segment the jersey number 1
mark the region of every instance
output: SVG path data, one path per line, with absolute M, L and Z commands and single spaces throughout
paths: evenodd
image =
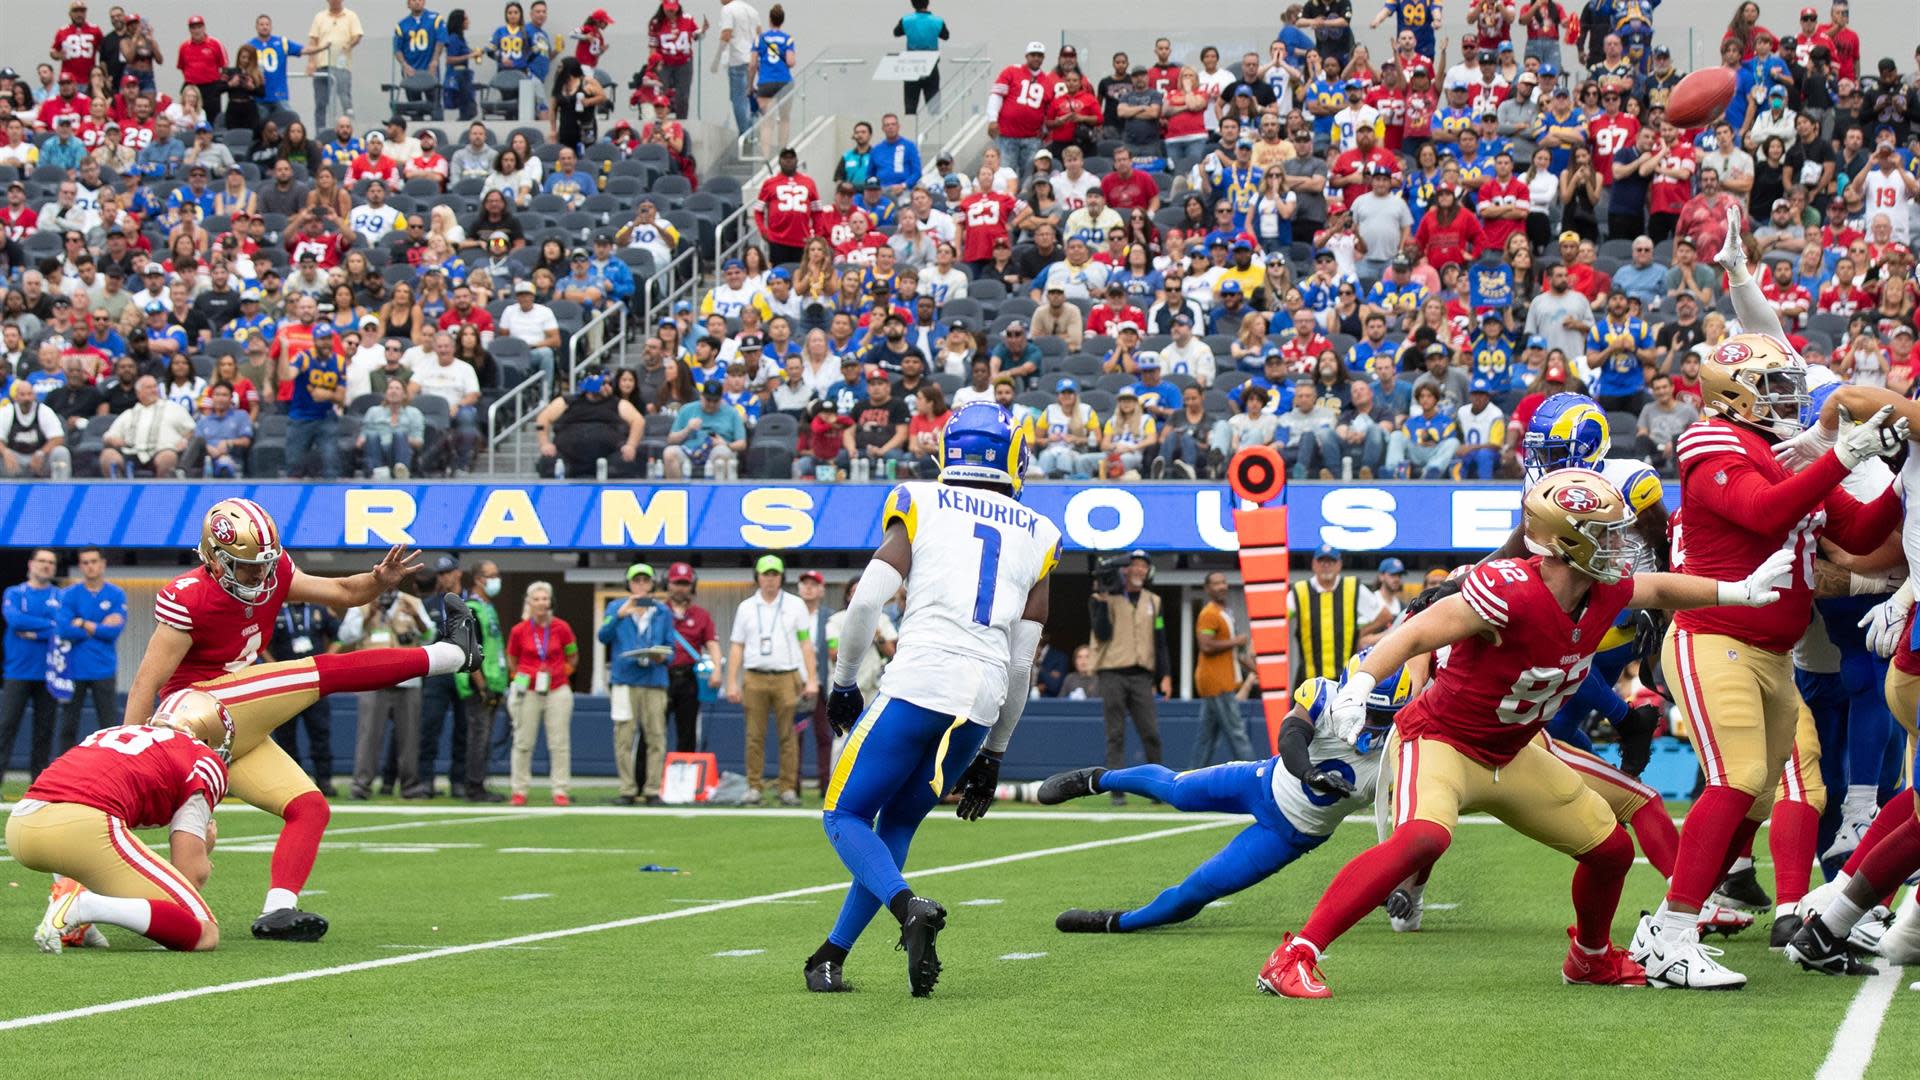
M 975 622 L 983 626 L 991 626 L 1002 543 L 1002 539 L 997 529 L 985 523 L 975 523 L 974 534 L 982 543 L 979 583 L 973 617 Z

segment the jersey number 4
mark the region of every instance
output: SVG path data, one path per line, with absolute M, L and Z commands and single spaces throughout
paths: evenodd
M 992 622 L 992 612 L 998 581 L 998 573 L 1002 544 L 1002 538 L 998 530 L 985 523 L 975 523 L 974 534 L 982 543 L 979 582 L 973 616 L 975 622 L 983 626 L 990 626 Z

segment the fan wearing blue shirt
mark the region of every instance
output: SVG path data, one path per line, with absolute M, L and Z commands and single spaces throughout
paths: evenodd
M 55 628 L 60 609 L 61 591 L 53 585 L 58 561 L 52 549 L 35 549 L 27 561 L 27 581 L 7 588 L 0 599 L 5 624 L 3 680 L 0 684 L 0 754 L 10 758 L 20 723 L 29 701 L 34 709 L 30 739 L 29 776 L 36 775 L 48 765 L 56 721 L 54 703 L 47 685 L 47 661 L 49 646 L 56 640 Z
M 1518 350 L 1518 341 L 1506 328 L 1501 313 L 1496 309 L 1489 309 L 1482 314 L 1480 328 L 1470 344 L 1471 368 L 1470 374 L 1476 381 L 1484 380 L 1494 395 L 1499 396 L 1510 392 L 1513 366 Z
M 868 386 L 864 370 L 856 356 L 849 354 L 840 359 L 841 379 L 828 387 L 822 396 L 824 400 L 833 402 L 841 415 L 849 416 L 860 401 L 866 400 L 868 396 Z
M 1364 376 L 1371 370 L 1374 358 L 1382 356 L 1392 359 L 1396 353 L 1396 344 L 1385 339 L 1386 317 L 1375 311 L 1366 315 L 1363 321 L 1363 338 L 1351 346 L 1345 359 L 1350 374 Z
M 643 797 L 648 805 L 658 805 L 662 768 L 667 747 L 666 718 L 669 659 L 676 634 L 672 613 L 664 602 L 651 598 L 656 573 L 647 563 L 636 563 L 627 569 L 628 596 L 608 601 L 596 637 L 609 648 L 609 693 L 616 705 L 613 727 L 616 764 L 621 786 L 615 801 L 629 806 Z M 644 762 L 636 760 L 636 727 L 644 742 Z
M 1644 321 L 1630 315 L 1628 297 L 1617 288 L 1608 292 L 1605 316 L 1597 320 L 1588 334 L 1586 348 L 1589 366 L 1598 373 L 1594 385 L 1594 396 L 1604 410 L 1638 413 L 1646 401 L 1645 365 L 1651 363 L 1655 355 L 1653 334 Z
M 920 151 L 915 143 L 901 136 L 899 116 L 889 113 L 882 116 L 881 125 L 883 138 L 871 148 L 870 157 L 873 177 L 878 178 L 883 188 L 896 191 L 911 189 L 918 184 L 922 171 Z
M 408 14 L 397 23 L 393 36 L 393 51 L 402 63 L 403 75 L 431 74 L 441 39 L 443 23 L 440 14 L 426 10 L 425 0 L 407 0 Z
M 64 702 L 54 739 L 54 757 L 72 747 L 78 739 L 83 702 L 91 700 L 97 728 L 115 724 L 121 712 L 116 708 L 115 691 L 118 664 L 115 644 L 127 621 L 127 601 L 124 589 L 105 579 L 106 561 L 99 547 L 86 547 L 79 552 L 77 565 L 83 579 L 62 591 L 56 633 L 66 643 L 65 678 L 73 683 L 71 696 Z
M 304 55 L 305 47 L 299 43 L 273 33 L 272 17 L 261 15 L 256 18 L 256 37 L 248 43 L 255 49 L 263 76 L 263 84 L 257 99 L 263 104 L 283 105 L 289 100 L 288 77 L 288 58 Z
M 532 44 L 526 29 L 523 10 L 518 2 L 509 2 L 504 9 L 504 24 L 496 28 L 483 52 L 495 59 L 500 73 L 514 72 L 528 73 Z

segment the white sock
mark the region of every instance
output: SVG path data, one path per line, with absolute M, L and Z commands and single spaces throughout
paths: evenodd
M 1322 957 L 1322 951 L 1320 947 L 1304 938 L 1297 935 L 1293 938 L 1293 944 L 1306 948 L 1311 954 L 1313 960 L 1316 964 Z
M 277 910 L 293 908 L 297 906 L 298 895 L 290 890 L 274 888 L 267 893 L 262 911 L 263 915 Z
M 1698 912 L 1676 911 L 1663 905 L 1663 909 L 1656 914 L 1656 921 L 1665 935 L 1671 938 L 1689 935 L 1697 932 Z
M 1776 920 L 1787 915 L 1797 914 L 1799 905 L 1796 903 L 1784 903 L 1776 905 L 1774 916 Z
M 75 900 L 69 909 L 68 921 L 70 925 L 80 923 L 106 923 L 144 935 L 149 928 L 151 916 L 150 902 L 144 899 L 106 896 L 85 890 Z
M 1863 916 L 1864 910 L 1859 904 L 1851 900 L 1844 893 L 1832 901 L 1828 909 L 1820 913 L 1820 921 L 1833 933 L 1838 936 L 1846 936 Z
M 1575 938 L 1572 941 L 1574 948 L 1583 955 L 1588 956 L 1597 956 L 1604 955 L 1608 950 L 1607 946 L 1592 948 L 1586 946 Z
M 443 675 L 457 673 L 465 661 L 465 654 L 459 647 L 449 642 L 435 642 L 425 647 L 429 663 L 428 675 Z
M 1831 883 L 1838 892 L 1843 892 L 1852 878 L 1851 874 L 1843 870 L 1835 875 Z
M 1877 787 L 1873 785 L 1848 785 L 1843 804 L 1843 813 L 1848 818 L 1872 817 L 1877 811 Z
M 1729 875 L 1743 871 L 1752 869 L 1754 865 L 1754 860 L 1750 857 L 1743 856 L 1736 859 L 1731 865 L 1728 872 Z

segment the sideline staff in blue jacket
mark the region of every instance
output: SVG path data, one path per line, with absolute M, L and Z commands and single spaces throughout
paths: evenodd
M 652 597 L 655 574 L 651 565 L 637 562 L 627 570 L 628 598 L 608 602 L 597 636 L 609 649 L 609 687 L 612 704 L 615 758 L 621 787 L 615 802 L 631 805 L 643 796 L 648 805 L 658 805 L 666 742 L 666 716 L 668 668 L 674 638 L 673 615 L 664 603 Z M 643 743 L 635 746 L 636 726 Z
M 116 705 L 117 640 L 126 626 L 127 602 L 124 590 L 106 579 L 106 561 L 99 547 L 86 547 L 79 552 L 78 565 L 82 580 L 67 587 L 61 595 L 57 634 L 68 643 L 66 675 L 73 683 L 72 695 L 63 703 L 53 753 L 56 757 L 72 747 L 80 736 L 80 720 L 84 701 L 92 700 L 96 729 L 116 723 L 122 712 Z
M 48 765 L 55 723 L 54 703 L 47 686 L 47 651 L 55 636 L 55 625 L 60 611 L 61 591 L 52 584 L 57 571 L 57 557 L 51 549 L 35 549 L 28 561 L 28 581 L 8 588 L 0 598 L 6 624 L 3 676 L 0 686 L 0 766 L 10 759 L 24 709 L 30 700 L 33 706 L 29 764 L 30 776 L 35 776 Z

